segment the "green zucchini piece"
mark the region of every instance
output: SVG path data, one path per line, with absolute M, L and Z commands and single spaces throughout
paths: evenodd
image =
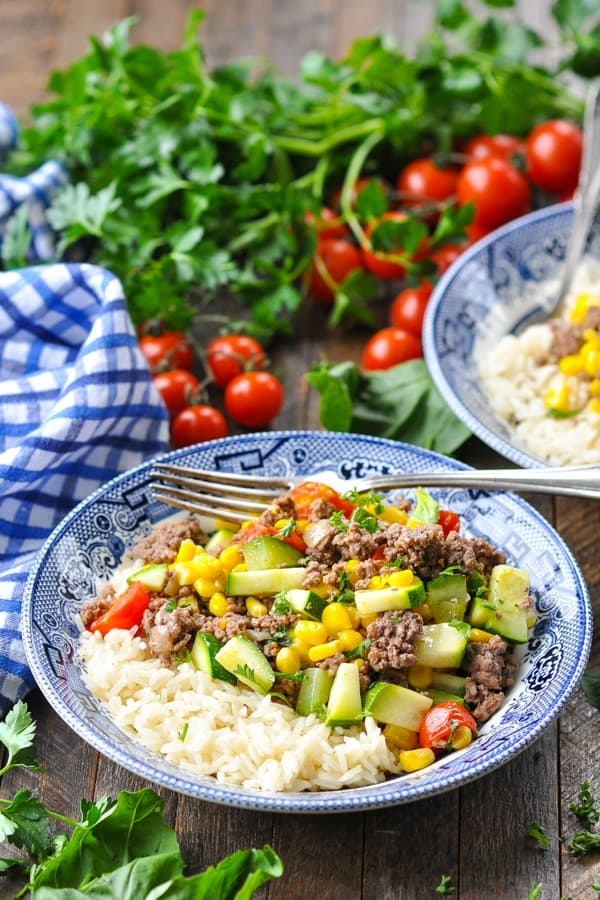
M 326 669 L 319 667 L 308 667 L 303 673 L 305 677 L 300 686 L 296 706 L 296 712 L 300 715 L 307 715 L 314 712 L 320 712 L 324 710 L 330 695 L 333 683 L 333 677 Z
M 223 643 L 216 639 L 212 634 L 198 631 L 195 636 L 190 655 L 193 666 L 197 669 L 204 672 L 213 678 L 222 680 L 234 685 L 238 683 L 235 676 L 227 670 L 217 661 L 216 656 L 217 652 L 223 647 Z
M 257 645 L 247 636 L 240 634 L 229 639 L 215 654 L 215 660 L 243 684 L 262 694 L 266 694 L 273 686 L 276 676 L 268 661 Z
M 149 591 L 161 591 L 164 587 L 166 583 L 168 575 L 168 568 L 166 563 L 149 564 L 138 570 L 127 578 L 127 583 L 130 584 L 137 581 L 144 585 Z
M 415 643 L 415 653 L 417 657 L 417 664 L 430 666 L 434 668 L 458 668 L 462 661 L 468 642 L 468 627 L 460 623 L 462 627 L 456 627 L 449 623 L 437 623 L 425 626 Z
M 327 601 L 314 592 L 307 589 L 295 588 L 288 590 L 285 594 L 285 598 L 292 610 L 307 618 L 320 621 L 323 611 L 327 605 Z
M 296 566 L 302 555 L 298 550 L 282 540 L 270 535 L 266 535 L 251 540 L 241 545 L 240 547 L 247 569 L 251 571 L 270 569 L 285 567 Z
M 218 556 L 222 550 L 230 544 L 235 533 L 235 531 L 230 529 L 223 528 L 217 530 L 211 535 L 204 548 L 209 554 Z
M 272 595 L 295 588 L 301 588 L 306 572 L 306 567 L 291 567 L 289 568 L 280 568 L 251 571 L 234 571 L 229 573 L 226 580 L 226 593 L 231 596 Z
M 427 602 L 431 609 L 435 622 L 450 622 L 454 620 L 463 620 L 469 598 L 467 590 L 467 580 L 465 575 L 457 572 L 443 572 L 427 583 L 426 587 L 427 593 Z
M 372 717 L 378 721 L 387 724 L 399 726 L 415 732 L 419 730 L 422 715 L 432 706 L 433 700 L 427 696 L 399 685 L 380 681 L 372 685 L 366 693 L 364 701 L 364 714 Z
M 359 615 L 368 615 L 389 610 L 409 609 L 424 603 L 426 596 L 425 586 L 421 580 L 415 576 L 412 583 L 408 586 L 396 587 L 389 586 L 384 588 L 357 590 L 354 595 L 355 604 Z
M 326 710 L 326 724 L 333 727 L 337 726 L 348 727 L 363 721 L 363 714 L 359 675 L 358 669 L 354 663 L 341 663 L 337 670 L 333 680 Z

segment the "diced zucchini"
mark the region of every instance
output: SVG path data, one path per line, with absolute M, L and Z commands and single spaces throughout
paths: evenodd
M 257 645 L 245 635 L 238 634 L 228 640 L 215 654 L 216 661 L 237 678 L 240 682 L 262 694 L 266 694 L 273 686 L 276 676 L 268 661 Z
M 319 667 L 310 667 L 303 670 L 304 678 L 300 686 L 296 706 L 296 712 L 300 715 L 307 715 L 313 712 L 319 712 L 324 710 L 330 695 L 333 683 L 333 677 L 326 669 Z
M 496 608 L 494 603 L 486 596 L 475 596 L 471 601 L 466 619 L 473 627 L 484 628 L 491 614 Z
M 292 610 L 297 613 L 305 617 L 316 620 L 320 620 L 324 609 L 328 605 L 326 601 L 314 592 L 306 589 L 296 588 L 288 590 L 285 594 L 285 598 Z
M 427 690 L 427 694 L 431 697 L 434 705 L 440 703 L 450 701 L 457 703 L 460 705 L 464 705 L 464 697 L 460 695 L 430 687 Z
M 338 726 L 348 727 L 361 721 L 363 717 L 359 675 L 358 669 L 354 663 L 341 663 L 336 672 L 333 681 L 326 710 L 326 724 L 333 727 Z
M 464 697 L 466 690 L 466 677 L 452 673 L 433 671 L 431 681 L 430 688 L 437 690 Z
M 510 604 L 519 604 L 528 597 L 530 585 L 530 577 L 527 571 L 508 565 L 494 565 L 489 580 L 489 596 L 490 602 L 497 606 L 503 601 Z
M 498 635 L 512 643 L 526 643 L 528 627 L 527 622 L 527 611 L 522 605 L 528 596 L 530 585 L 529 574 L 524 570 L 507 565 L 498 565 L 493 568 L 490 577 L 487 604 L 487 617 L 477 626 Z
M 491 613 L 484 627 L 487 631 L 497 635 L 512 643 L 522 644 L 527 642 L 528 633 L 527 612 L 517 604 L 504 601 L 500 604 L 495 612 Z
M 280 592 L 301 587 L 306 573 L 306 567 L 291 567 L 289 568 L 280 568 L 251 571 L 233 571 L 228 574 L 226 582 L 226 593 L 231 596 L 274 595 Z
M 468 626 L 457 627 L 449 623 L 436 623 L 429 625 L 425 625 L 415 644 L 415 651 L 417 658 L 417 664 L 430 666 L 434 668 L 459 668 L 468 642 Z
M 415 732 L 419 730 L 422 714 L 432 706 L 433 702 L 431 698 L 402 686 L 385 682 L 377 682 L 370 687 L 365 696 L 364 703 L 364 714 L 371 716 L 380 722 L 405 728 Z
M 217 661 L 216 656 L 217 653 L 224 645 L 210 633 L 197 632 L 192 647 L 190 655 L 191 661 L 195 668 L 204 672 L 212 678 L 219 679 L 235 685 L 237 681 L 236 677 L 226 669 Z
M 409 586 L 394 587 L 390 586 L 378 589 L 367 589 L 355 591 L 354 598 L 359 615 L 369 615 L 380 612 L 390 610 L 408 609 L 421 604 L 425 601 L 426 594 L 423 582 L 416 575 Z
M 468 599 L 466 576 L 460 573 L 444 571 L 427 583 L 427 602 L 431 609 L 435 622 L 449 622 L 463 619 L 466 611 Z
M 127 578 L 127 583 L 130 584 L 137 581 L 144 585 L 149 591 L 161 591 L 166 584 L 168 572 L 168 568 L 166 563 L 149 564 L 138 570 Z
M 296 549 L 284 541 L 270 535 L 266 535 L 249 541 L 241 545 L 240 547 L 247 569 L 251 571 L 295 566 L 303 555 Z
M 235 531 L 230 529 L 223 528 L 217 530 L 211 535 L 204 548 L 209 554 L 218 556 L 222 550 L 230 544 L 235 533 Z

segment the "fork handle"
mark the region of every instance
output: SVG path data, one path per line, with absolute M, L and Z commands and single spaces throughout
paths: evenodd
M 600 466 L 572 466 L 559 468 L 521 469 L 458 470 L 442 472 L 402 473 L 370 478 L 369 483 L 372 488 L 381 490 L 406 487 L 445 486 L 457 486 L 486 489 L 516 490 L 596 499 L 600 499 Z

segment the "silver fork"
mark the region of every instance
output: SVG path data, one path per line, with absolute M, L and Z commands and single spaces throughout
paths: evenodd
M 375 477 L 344 480 L 328 471 L 306 475 L 282 478 L 243 475 L 218 471 L 201 470 L 173 464 L 159 463 L 154 466 L 151 476 L 159 480 L 151 486 L 155 499 L 169 505 L 207 516 L 233 522 L 241 522 L 262 512 L 268 504 L 300 483 L 311 480 L 323 482 L 343 493 L 352 489 L 382 491 L 402 488 L 436 486 L 457 486 L 489 490 L 507 490 L 600 499 L 600 466 L 579 466 L 551 468 L 430 471 L 415 473 L 393 473 Z

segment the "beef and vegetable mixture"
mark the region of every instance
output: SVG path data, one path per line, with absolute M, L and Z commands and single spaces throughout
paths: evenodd
M 112 586 L 82 606 L 84 627 L 104 635 L 113 628 L 133 629 L 146 640 L 149 653 L 170 667 L 186 660 L 212 677 L 275 697 L 302 715 L 316 713 L 331 727 L 353 727 L 369 715 L 380 723 L 389 746 L 398 753 L 401 767 L 407 772 L 426 767 L 440 755 L 469 745 L 478 729 L 500 706 L 515 674 L 514 645 L 526 642 L 533 619 L 527 572 L 506 564 L 505 555 L 482 539 L 461 536 L 459 515 L 441 508 L 425 490 L 417 489 L 416 500 L 389 505 L 379 494 L 352 492 L 342 495 L 322 483 L 306 481 L 236 531 L 222 528 L 208 536 L 194 516 L 164 521 L 131 550 L 129 556 L 142 561 L 120 594 Z

